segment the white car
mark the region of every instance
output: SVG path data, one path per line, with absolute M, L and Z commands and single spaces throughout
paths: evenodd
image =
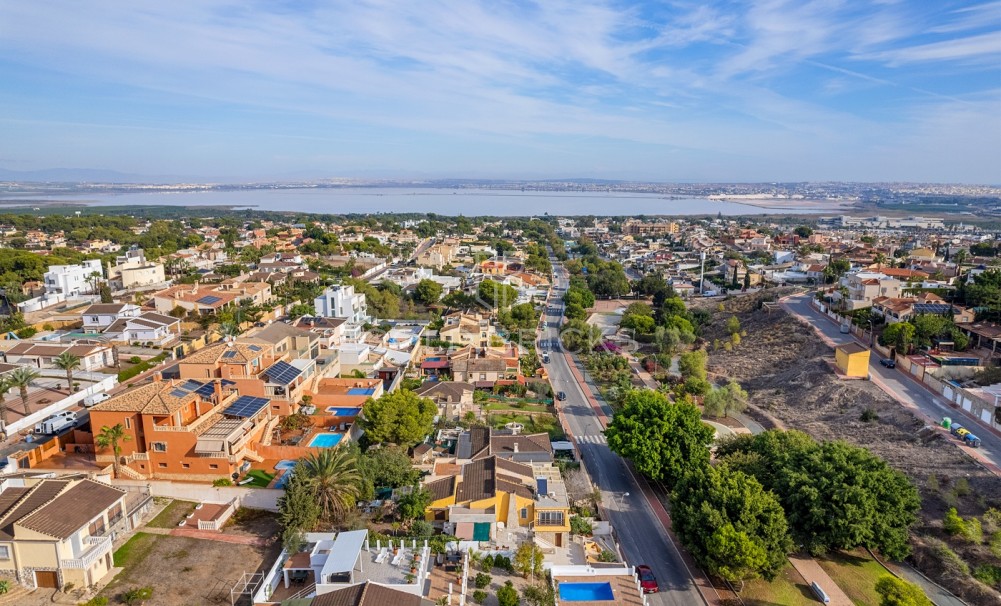
M 109 394 L 103 392 L 86 397 L 83 401 L 83 406 L 88 408 L 105 401 L 111 398 Z

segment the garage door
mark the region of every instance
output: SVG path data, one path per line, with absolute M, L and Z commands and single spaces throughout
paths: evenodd
M 55 589 L 59 587 L 58 582 L 58 576 L 56 571 L 35 571 L 35 580 L 38 588 L 53 588 Z

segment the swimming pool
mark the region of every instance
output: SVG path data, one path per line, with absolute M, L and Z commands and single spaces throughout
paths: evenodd
M 612 589 L 611 584 L 607 582 L 591 583 L 572 583 L 562 582 L 559 586 L 559 596 L 561 601 L 569 602 L 590 601 L 610 601 L 614 600 L 614 595 Z
M 357 417 L 361 413 L 362 409 L 361 407 L 329 407 L 325 410 L 333 416 L 342 417 Z
M 291 478 L 294 473 L 292 469 L 288 469 L 280 476 L 278 480 L 275 484 L 274 488 L 279 489 L 284 489 L 287 483 Z
M 319 447 L 326 448 L 336 446 L 341 440 L 343 438 L 343 434 L 335 433 L 319 433 L 312 438 L 308 444 L 309 447 Z
M 288 470 L 293 468 L 297 465 L 297 460 L 292 460 L 284 459 L 276 463 L 274 467 L 275 470 Z

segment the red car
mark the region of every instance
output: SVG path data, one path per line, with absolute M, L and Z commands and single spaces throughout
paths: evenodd
M 659 591 L 659 587 L 650 567 L 646 565 L 638 565 L 636 568 L 636 572 L 642 589 L 645 594 L 656 593 Z

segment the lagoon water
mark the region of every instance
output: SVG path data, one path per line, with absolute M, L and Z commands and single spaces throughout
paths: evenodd
M 696 215 L 721 213 L 727 215 L 829 213 L 837 211 L 836 204 L 828 203 L 762 200 L 749 204 L 695 198 L 671 199 L 662 195 L 622 192 L 585 192 L 410 188 L 303 188 L 299 189 L 252 189 L 233 191 L 130 193 L 124 194 L 79 194 L 35 196 L 0 197 L 0 203 L 30 205 L 33 199 L 51 204 L 60 202 L 104 206 L 160 205 L 183 206 L 217 206 L 275 211 L 293 211 L 336 214 L 357 213 L 434 213 L 445 215 L 535 216 L 547 213 L 551 215 Z

